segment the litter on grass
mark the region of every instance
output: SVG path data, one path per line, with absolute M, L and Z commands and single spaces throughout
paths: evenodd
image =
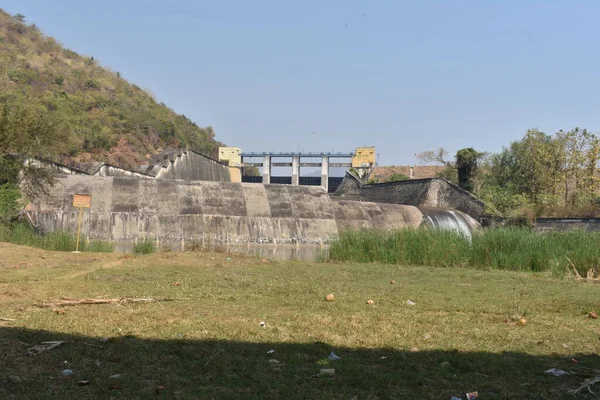
M 569 373 L 563 370 L 555 368 L 551 368 L 551 369 L 545 371 L 545 373 L 547 373 L 557 377 L 559 376 L 568 375 Z
M 328 357 L 329 360 L 340 360 L 341 358 L 334 353 L 332 351 Z
M 67 342 L 65 341 L 48 341 L 41 344 L 39 344 L 27 349 L 27 355 L 36 355 L 53 349 Z

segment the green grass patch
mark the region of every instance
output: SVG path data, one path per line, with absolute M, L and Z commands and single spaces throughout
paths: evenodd
M 136 255 L 144 255 L 153 253 L 156 251 L 156 247 L 155 243 L 151 240 L 144 240 L 138 242 L 134 244 L 133 253 Z
M 54 251 L 75 251 L 77 247 L 76 236 L 72 234 L 64 232 L 53 232 L 45 234 L 36 234 L 29 225 L 22 223 L 15 223 L 17 224 L 3 225 L 0 229 L 0 241 L 44 249 Z M 79 251 L 86 252 L 113 252 L 113 245 L 108 242 L 96 240 L 87 241 L 82 239 L 79 244 Z
M 549 271 L 556 276 L 563 276 L 574 264 L 580 274 L 585 274 L 590 270 L 598 270 L 600 263 L 600 232 L 573 231 L 538 233 L 523 228 L 504 228 L 484 230 L 474 233 L 471 239 L 451 231 L 424 229 L 406 229 L 393 232 L 373 230 L 347 231 L 341 233 L 339 239 L 330 246 L 329 253 L 330 260 L 340 261 L 373 262 L 412 265 L 426 265 L 440 267 L 469 267 L 483 269 L 493 269 L 536 272 Z

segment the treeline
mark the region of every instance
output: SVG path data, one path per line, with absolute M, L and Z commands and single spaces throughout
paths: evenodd
M 486 203 L 486 212 L 491 215 L 516 216 L 553 216 L 557 217 L 578 216 L 600 216 L 600 177 L 599 173 L 600 149 L 600 140 L 598 136 L 584 129 L 576 128 L 568 131 L 560 131 L 550 135 L 535 129 L 529 130 L 522 139 L 514 142 L 497 154 L 483 154 L 471 149 L 462 149 L 457 153 L 455 162 L 447 162 L 444 158 L 445 153 L 442 148 L 436 152 L 425 152 L 419 156 L 424 160 L 441 162 L 449 166 L 440 176 L 460 184 L 464 188 L 473 192 Z

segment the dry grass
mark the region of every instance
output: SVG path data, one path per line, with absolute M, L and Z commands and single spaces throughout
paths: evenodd
M 542 372 L 554 367 L 576 372 L 599 365 L 600 321 L 585 318 L 591 310 L 599 311 L 600 285 L 587 285 L 568 280 L 556 280 L 545 274 L 348 263 L 311 264 L 295 262 L 264 262 L 259 259 L 215 253 L 156 253 L 146 256 L 57 253 L 0 243 L 0 316 L 16 320 L 0 322 L 0 399 L 132 398 L 154 397 L 183 399 L 216 398 L 448 399 L 476 389 L 484 399 L 567 399 L 567 390 L 578 388 L 583 378 L 576 375 L 553 377 Z M 152 297 L 191 298 L 185 301 L 110 305 L 84 305 L 58 309 L 36 308 L 34 304 L 62 297 L 75 298 Z M 26 349 L 49 340 L 68 340 L 65 344 L 37 356 L 25 356 Z M 321 368 L 336 368 L 336 376 L 314 378 Z M 524 327 L 514 323 L 510 317 L 516 314 L 528 320 Z M 69 378 L 61 377 L 60 371 L 69 367 L 75 374 Z M 343 359 L 336 361 L 326 360 L 331 350 Z M 335 302 L 324 302 L 326 293 L 335 293 Z M 11 375 L 20 377 L 20 384 L 5 378 Z M 86 386 L 77 386 L 79 380 L 91 381 Z M 405 304 L 410 298 L 416 306 Z

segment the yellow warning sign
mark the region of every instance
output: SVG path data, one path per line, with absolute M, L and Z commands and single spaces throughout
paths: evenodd
M 87 194 L 74 194 L 73 202 L 73 206 L 75 207 L 86 208 L 90 208 L 91 206 L 91 195 Z

